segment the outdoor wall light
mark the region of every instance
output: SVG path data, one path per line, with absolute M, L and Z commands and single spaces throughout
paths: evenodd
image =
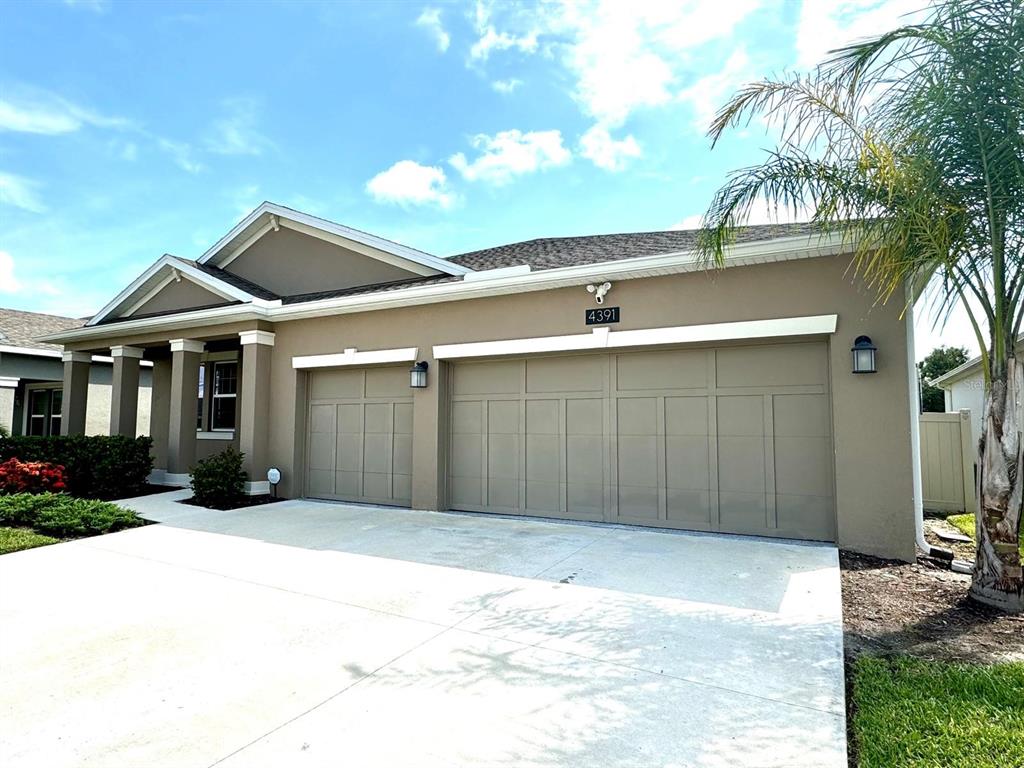
M 853 364 L 853 368 L 852 372 L 856 374 L 867 373 L 874 373 L 877 371 L 876 364 L 876 348 L 869 336 L 861 335 L 856 338 L 851 349 Z
M 410 388 L 427 388 L 427 379 L 428 363 L 425 361 L 421 361 L 414 364 L 410 371 Z

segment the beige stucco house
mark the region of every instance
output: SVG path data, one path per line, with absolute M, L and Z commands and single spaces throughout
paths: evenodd
M 60 346 L 39 341 L 38 337 L 83 325 L 85 320 L 62 316 L 4 308 L 0 308 L 0 426 L 10 434 L 44 436 L 60 433 L 62 417 L 63 374 L 62 351 Z M 104 435 L 109 433 L 112 372 L 112 358 L 94 354 L 90 368 L 84 432 L 90 435 Z M 149 435 L 150 389 L 150 363 L 144 362 L 137 391 L 139 416 L 136 426 L 138 435 Z
M 83 430 L 93 354 L 113 358 L 112 422 L 120 432 L 135 433 L 139 361 L 153 362 L 152 434 L 161 478 L 182 485 L 193 462 L 231 443 L 245 452 L 251 493 L 267 492 L 267 468 L 281 469 L 280 493 L 289 496 L 833 541 L 862 552 L 909 559 L 915 550 L 909 317 L 901 318 L 902 300 L 875 307 L 875 295 L 849 278 L 843 246 L 805 225 L 746 227 L 721 270 L 707 271 L 694 255 L 695 233 L 683 231 L 543 239 L 442 258 L 267 202 L 258 207 L 196 261 L 164 255 L 84 326 L 48 337 L 64 349 L 65 432 Z M 851 373 L 851 344 L 863 334 L 877 346 L 877 373 Z

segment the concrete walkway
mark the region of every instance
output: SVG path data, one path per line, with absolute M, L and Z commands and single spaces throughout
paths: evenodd
M 846 766 L 839 572 L 835 548 L 777 541 L 293 501 L 231 512 L 205 510 L 176 503 L 187 491 L 127 501 L 145 516 L 165 524 L 0 557 L 0 766 L 260 767 L 265 766 L 728 766 L 841 768 Z

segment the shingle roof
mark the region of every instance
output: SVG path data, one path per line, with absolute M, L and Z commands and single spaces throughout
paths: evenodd
M 209 275 L 244 291 L 258 298 L 269 300 L 275 300 L 281 297 L 266 288 L 235 274 L 220 268 L 197 262 L 197 261 L 175 257 Z
M 612 261 L 694 250 L 701 230 L 673 230 L 668 231 L 629 233 L 572 237 L 544 238 L 509 244 L 452 256 L 451 261 L 476 270 L 484 270 L 529 263 L 532 270 L 539 270 Z M 750 226 L 738 228 L 736 235 L 736 242 L 749 242 L 808 234 L 818 231 L 814 225 L 807 223 Z
M 66 317 L 4 308 L 0 308 L 0 345 L 30 349 L 39 349 L 60 351 L 62 346 L 38 341 L 39 337 L 64 330 L 80 327 L 86 323 L 84 319 Z

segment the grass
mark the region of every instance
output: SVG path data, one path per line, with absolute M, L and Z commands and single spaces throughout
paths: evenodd
M 952 515 L 946 518 L 947 522 L 974 540 L 975 534 L 975 516 L 971 513 L 963 514 Z M 1019 534 L 1019 546 L 1022 556 L 1024 556 L 1024 527 Z
M 28 529 L 7 527 L 0 526 L 0 555 L 60 542 L 57 538 L 36 533 Z
M 978 666 L 901 657 L 892 659 L 864 656 L 854 662 L 852 692 L 854 708 L 853 731 L 858 744 L 860 768 L 1006 768 L 1024 765 L 1024 662 Z

